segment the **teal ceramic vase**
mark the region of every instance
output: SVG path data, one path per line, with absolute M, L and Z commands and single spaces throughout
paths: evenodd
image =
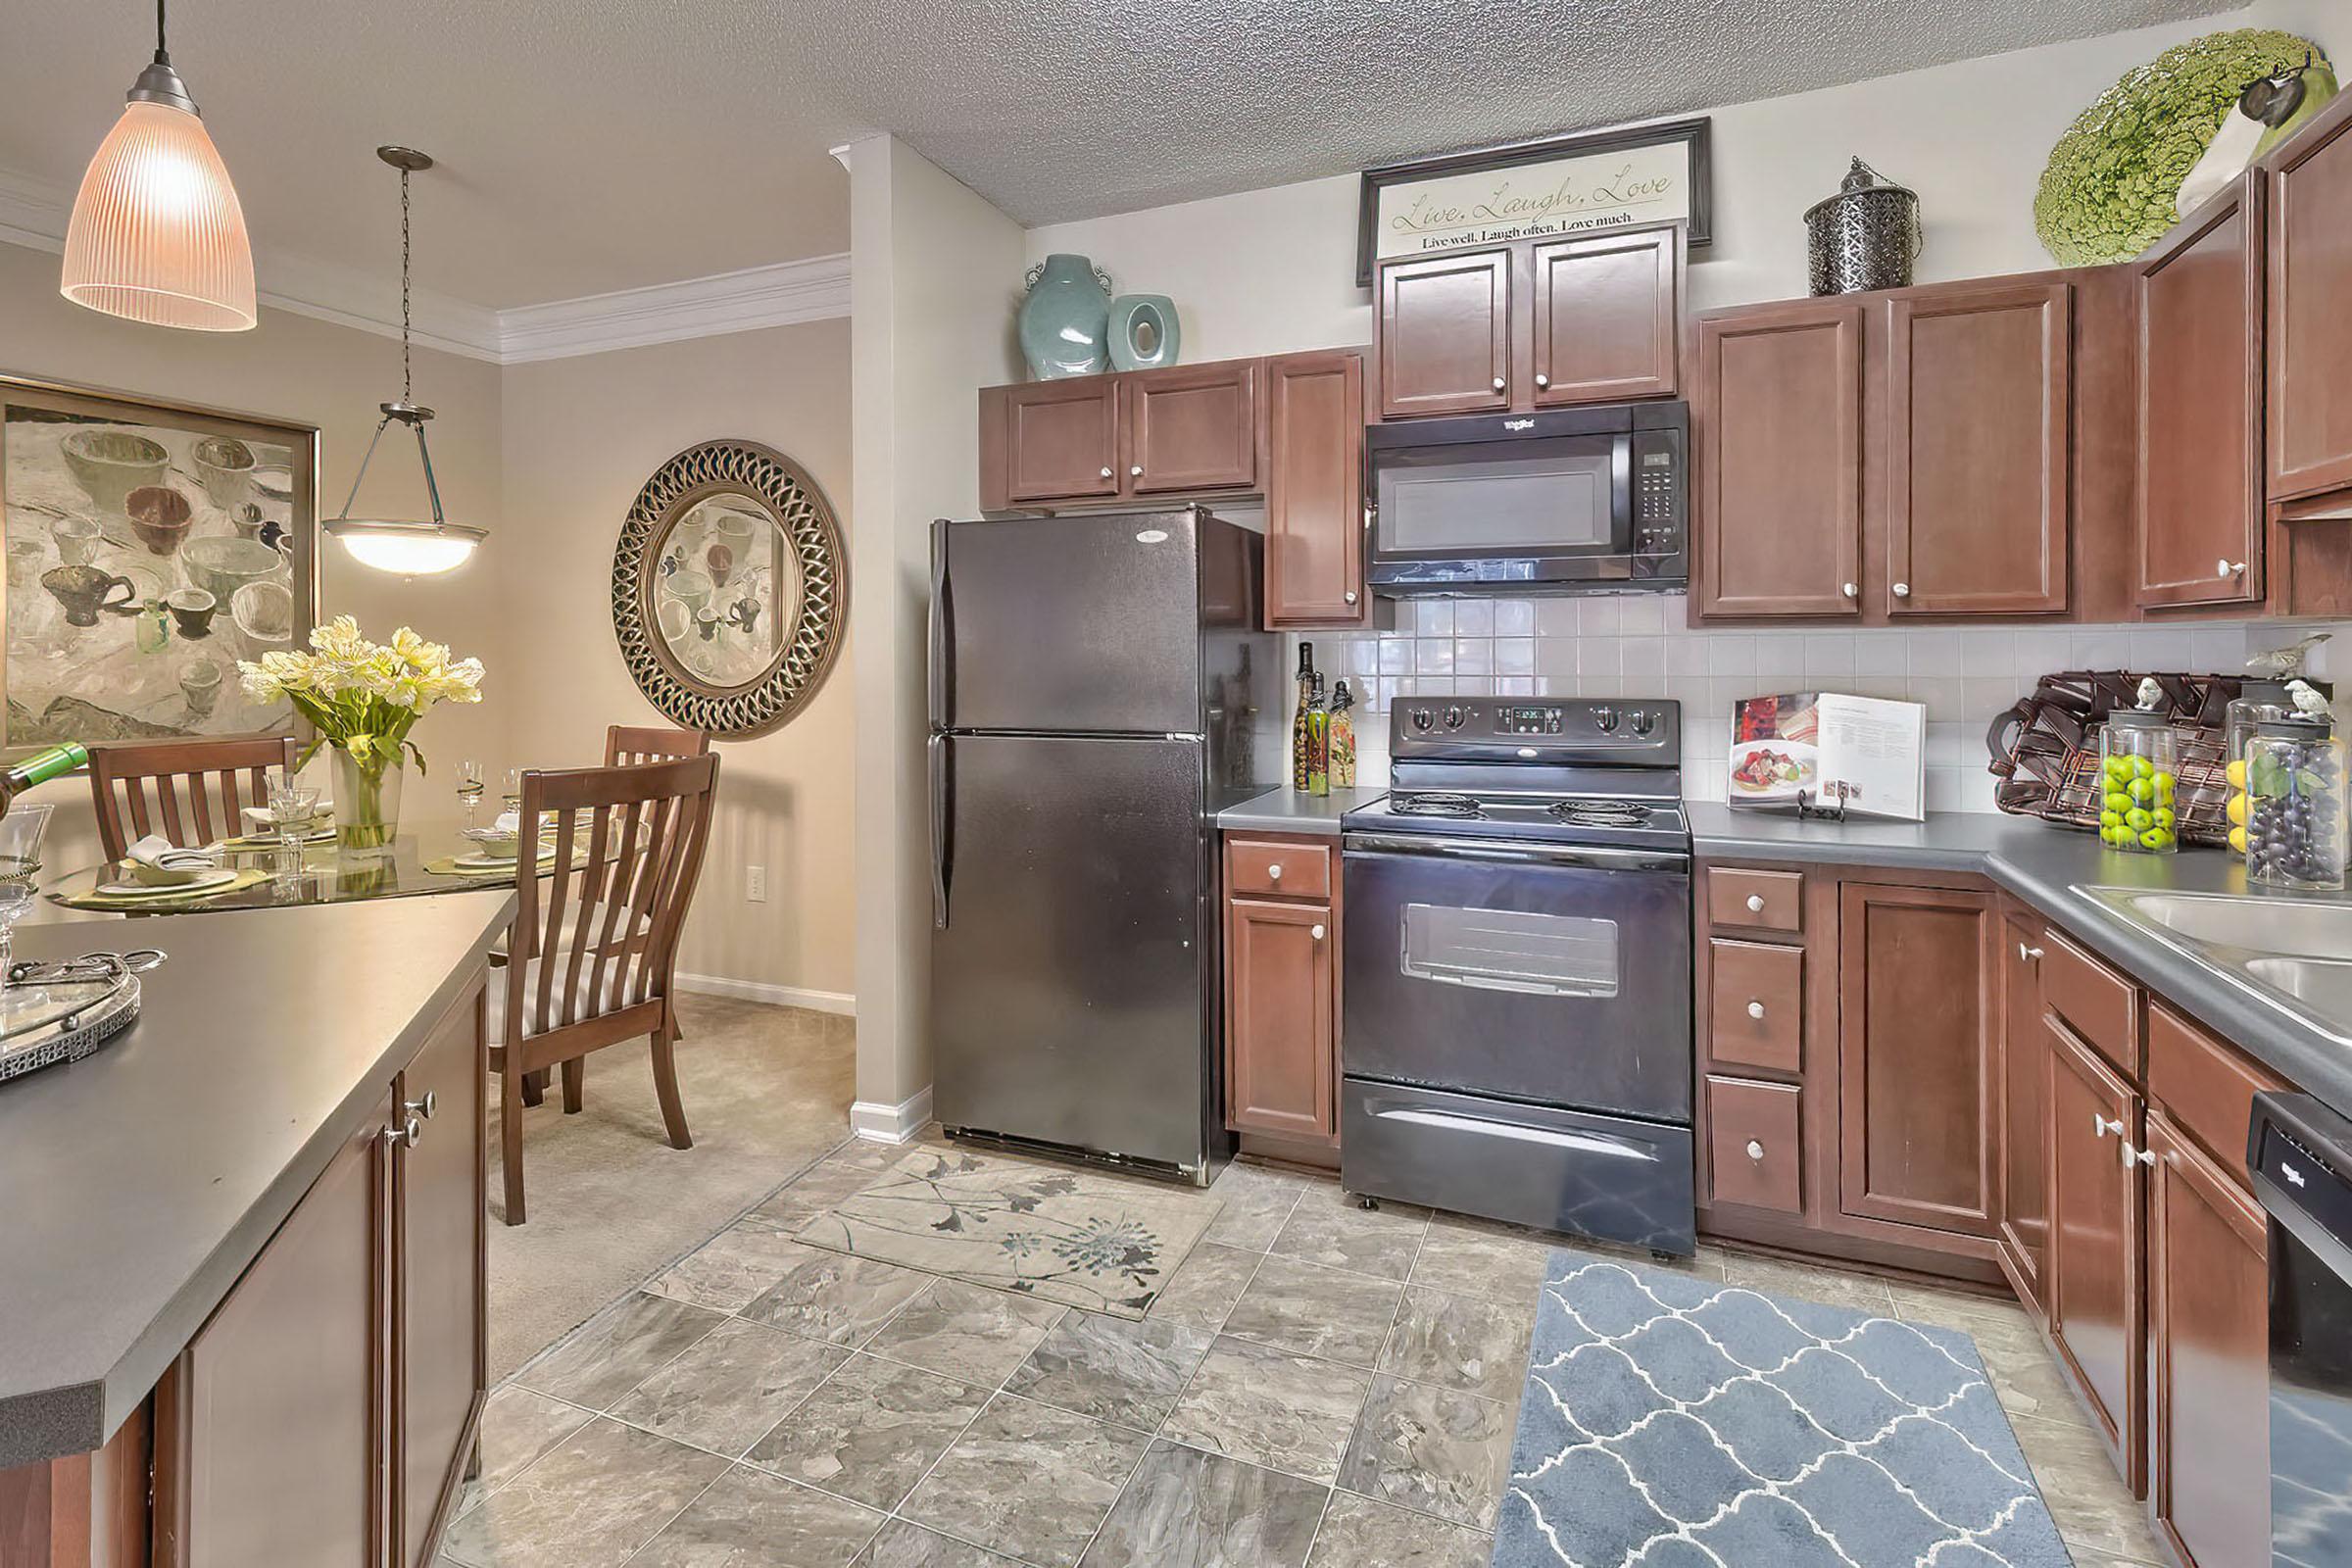
M 1042 380 L 1099 373 L 1110 368 L 1108 347 L 1109 278 L 1086 257 L 1054 253 L 1030 270 L 1028 294 L 1018 314 L 1018 337 L 1033 378 Z
M 1181 323 L 1172 301 L 1167 296 L 1149 294 L 1122 294 L 1111 301 L 1109 312 L 1109 352 L 1112 368 L 1124 371 L 1174 366 L 1179 360 Z

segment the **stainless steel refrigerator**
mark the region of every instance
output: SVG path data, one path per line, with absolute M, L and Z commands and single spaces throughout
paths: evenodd
M 1257 534 L 1196 509 L 935 523 L 932 538 L 929 772 L 934 913 L 931 1001 L 936 1113 L 951 1133 L 1121 1161 L 1200 1182 L 1232 1147 L 1223 1127 L 1221 967 L 1216 810 L 1276 782 L 1284 709 L 1276 637 L 1260 631 L 1262 542 Z

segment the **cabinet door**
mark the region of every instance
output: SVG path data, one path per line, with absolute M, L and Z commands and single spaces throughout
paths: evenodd
M 1336 1136 L 1336 922 L 1329 906 L 1234 900 L 1228 904 L 1228 1123 L 1233 1129 L 1328 1142 Z
M 2352 486 L 2352 388 L 2343 371 L 2352 357 L 2352 94 L 2334 101 L 2261 166 L 2270 179 L 2268 267 L 2269 494 L 2275 500 Z
M 384 1561 L 387 1419 L 383 1347 L 387 1332 L 388 1223 L 383 1133 L 394 1111 L 389 1096 L 330 1162 L 166 1376 L 157 1394 L 155 1508 L 158 1563 L 168 1568 L 249 1568 L 258 1564 L 302 1564 L 311 1568 L 376 1568 Z
M 1092 376 L 1024 384 L 1002 389 L 1004 452 L 1003 466 L 1006 497 L 1012 504 L 1106 497 L 1119 495 L 1116 380 L 1109 376 Z
M 2149 1496 L 2158 1526 L 2191 1568 L 2266 1562 L 2270 1532 L 2267 1231 L 2264 1215 L 2247 1195 L 2155 1107 L 2147 1116 L 2150 1190 L 2148 1273 Z
M 2256 602 L 2264 598 L 2263 318 L 2263 195 L 2261 174 L 2252 171 L 2134 264 L 2138 440 L 2135 496 L 2135 600 L 2144 608 Z
M 1995 917 L 1990 895 L 1982 892 L 1847 883 L 1840 889 L 1839 1208 L 1847 1214 L 1983 1237 L 1993 1235 L 1993 1164 L 1989 1094 L 1995 989 Z
M 412 1568 L 427 1564 L 446 1507 L 455 1501 L 486 1385 L 486 1071 L 480 991 L 447 1019 L 403 1074 L 397 1092 L 406 1105 L 433 1107 L 416 1142 L 393 1154 L 393 1246 L 398 1303 L 393 1338 L 396 1429 L 401 1436 L 393 1511 L 402 1536 L 393 1560 Z
M 1371 610 L 1365 580 L 1362 355 L 1347 351 L 1302 353 L 1266 361 L 1267 426 L 1266 594 L 1267 629 L 1364 625 Z
M 1997 1094 L 1998 1246 L 2004 1272 L 2027 1309 L 2038 1317 L 2043 1315 L 2043 1260 L 2047 1238 L 2046 1160 L 2045 1138 L 2050 1063 L 2039 983 L 2040 926 L 2027 916 L 2006 915 L 2002 930 L 2002 1017 Z
M 2056 283 L 1940 288 L 1896 296 L 1887 302 L 1886 613 L 1891 614 L 2014 614 L 2063 612 L 2067 605 L 2070 474 L 2071 288 Z
M 1859 614 L 1861 506 L 1861 319 L 1851 302 L 1826 301 L 1763 308 L 1701 320 L 1695 328 L 1699 491 L 1694 546 L 1698 559 L 1697 613 L 1703 616 L 1850 616 Z
M 1126 489 L 1137 496 L 1198 490 L 1251 488 L 1257 481 L 1257 361 L 1248 359 L 1136 372 L 1118 377 L 1119 395 L 1126 401 Z
M 2135 1136 L 2140 1103 L 2127 1083 L 2063 1026 L 2050 1019 L 2046 1024 L 2051 1047 L 2047 1185 L 2049 1214 L 2045 1299 L 2050 1339 L 2074 1373 L 2094 1423 L 2135 1496 L 2144 1489 L 2143 1399 L 2143 1305 L 2140 1234 L 2142 1192 L 2137 1163 L 2126 1164 L 2125 1145 Z
M 1378 351 L 1382 416 L 1388 418 L 1504 410 L 1510 406 L 1510 252 L 1499 249 L 1383 264 L 1379 273 Z
M 1537 244 L 1532 249 L 1533 402 L 1536 407 L 1671 396 L 1678 388 L 1681 259 L 1681 229 L 1666 227 L 1592 235 Z

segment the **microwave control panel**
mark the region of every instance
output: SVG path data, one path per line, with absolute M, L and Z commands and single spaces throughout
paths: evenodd
M 1684 545 L 1684 478 L 1683 442 L 1679 432 L 1650 431 L 1634 434 L 1631 452 L 1635 554 L 1654 556 L 1680 554 Z

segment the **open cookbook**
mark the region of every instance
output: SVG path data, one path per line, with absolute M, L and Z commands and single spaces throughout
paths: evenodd
M 1925 708 L 1920 704 L 1822 693 L 1794 693 L 1752 698 L 1735 704 L 1727 797 L 1732 806 L 1755 808 L 1808 809 L 1912 820 L 1924 819 Z

